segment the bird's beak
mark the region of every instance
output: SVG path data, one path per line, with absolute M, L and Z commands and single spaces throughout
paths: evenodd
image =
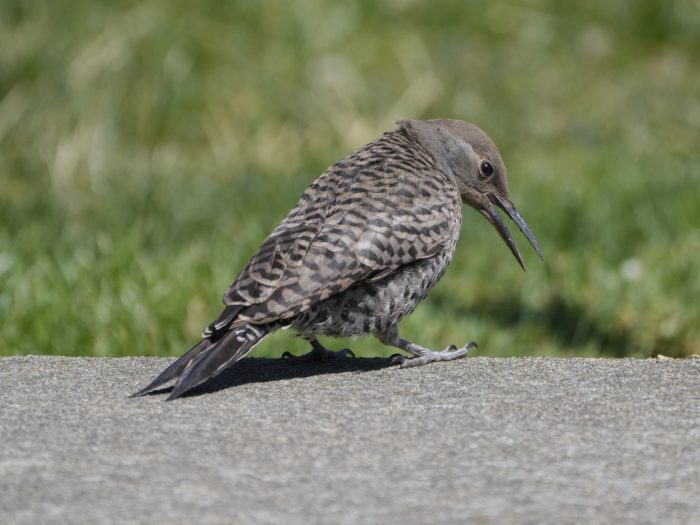
M 529 241 L 540 258 L 543 260 L 543 255 L 540 247 L 535 237 L 525 221 L 510 201 L 502 198 L 495 194 L 489 194 L 488 197 L 491 204 L 480 211 L 495 228 L 501 237 L 507 245 L 522 268 L 525 270 L 525 266 L 520 253 L 510 233 L 495 208 L 496 205 L 503 210 L 508 216 L 519 228 Z

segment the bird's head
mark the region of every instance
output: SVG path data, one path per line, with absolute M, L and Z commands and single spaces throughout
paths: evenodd
M 524 220 L 515 207 L 509 195 L 505 167 L 501 156 L 492 140 L 483 131 L 473 124 L 458 120 L 439 119 L 427 121 L 405 120 L 397 122 L 403 130 L 430 153 L 441 170 L 453 178 L 461 195 L 462 201 L 482 213 L 498 232 L 513 254 L 520 265 L 525 269 L 524 262 L 510 233 L 495 208 L 501 208 L 523 233 L 536 251 L 539 257 L 543 258 L 542 252 L 535 237 Z

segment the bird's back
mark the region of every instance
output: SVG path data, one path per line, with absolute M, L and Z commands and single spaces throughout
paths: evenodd
M 388 133 L 328 168 L 307 190 L 296 205 L 263 243 L 230 287 L 224 298 L 224 303 L 237 307 L 236 319 L 259 324 L 292 319 L 313 306 L 352 287 L 374 286 L 404 267 L 416 264 L 415 268 L 426 268 L 432 265 L 419 265 L 421 261 L 437 256 L 442 263 L 428 273 L 441 275 L 453 252 L 461 222 L 461 201 L 453 179 L 438 170 L 431 155 L 400 129 Z

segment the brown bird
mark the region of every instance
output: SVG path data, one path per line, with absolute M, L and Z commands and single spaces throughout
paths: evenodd
M 496 210 L 497 206 L 515 222 L 542 259 L 542 252 L 533 234 L 509 198 L 504 162 L 492 140 L 475 125 L 462 121 L 441 119 L 427 121 L 407 120 L 398 122 L 398 127 L 328 168 L 303 194 L 299 201 L 263 243 L 230 286 L 223 298 L 225 307 L 219 317 L 204 330 L 203 339 L 134 396 L 144 395 L 175 379 L 169 399 L 176 398 L 213 377 L 242 358 L 269 333 L 279 328 L 290 328 L 309 341 L 314 349 L 300 359 L 321 359 L 349 353 L 349 349 L 331 353 L 316 340 L 317 335 L 347 337 L 373 333 L 382 343 L 401 349 L 412 356 L 396 359 L 404 367 L 463 358 L 476 343 L 435 352 L 400 338 L 397 326 L 400 320 L 413 311 L 443 275 L 454 254 L 461 227 L 463 202 L 478 210 L 494 226 L 524 270 L 524 262 L 510 234 Z

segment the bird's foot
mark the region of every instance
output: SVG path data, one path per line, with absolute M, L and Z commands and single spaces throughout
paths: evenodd
M 416 366 L 420 366 L 437 361 L 449 361 L 461 358 L 466 356 L 471 348 L 478 348 L 477 343 L 473 341 L 459 349 L 454 345 L 449 345 L 445 350 L 438 352 L 425 349 L 421 349 L 417 351 L 415 356 L 410 358 L 399 354 L 395 354 L 390 357 L 392 364 L 398 364 L 402 368 L 407 368 Z
M 308 353 L 296 356 L 287 351 L 282 354 L 282 358 L 287 358 L 291 364 L 300 364 L 312 362 L 326 362 L 340 360 L 355 356 L 351 350 L 347 348 L 336 351 L 334 351 L 324 348 L 317 340 L 311 341 L 312 346 L 312 350 Z

